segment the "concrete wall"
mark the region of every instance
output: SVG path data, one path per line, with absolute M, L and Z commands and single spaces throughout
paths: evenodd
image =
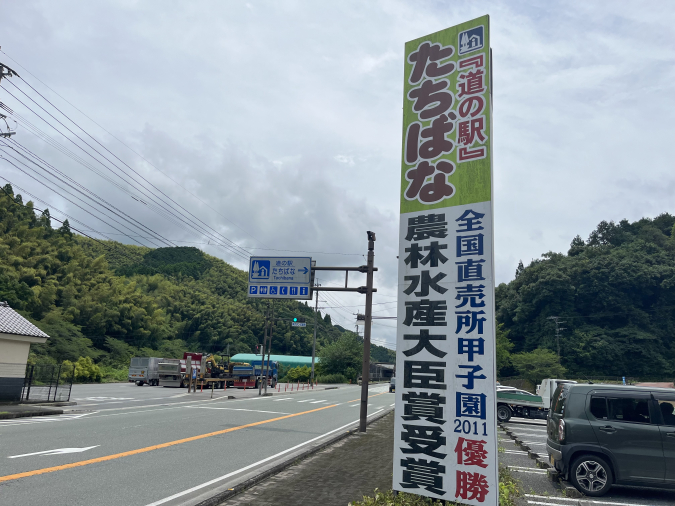
M 30 342 L 11 340 L 0 337 L 0 363 L 17 364 L 26 364 L 30 348 Z

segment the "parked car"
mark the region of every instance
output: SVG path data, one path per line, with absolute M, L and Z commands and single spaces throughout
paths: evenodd
M 390 380 L 389 393 L 395 392 L 395 378 L 393 375 Z
M 614 385 L 582 384 L 560 384 L 554 392 L 547 422 L 547 450 L 551 464 L 581 492 L 590 496 L 601 496 L 607 493 L 613 484 L 647 487 L 675 487 L 675 390 L 671 389 Z

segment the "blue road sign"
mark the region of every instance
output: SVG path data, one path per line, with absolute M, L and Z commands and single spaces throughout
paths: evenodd
M 249 267 L 249 288 L 248 297 L 269 298 L 311 299 L 311 268 L 312 262 L 310 257 L 251 257 Z

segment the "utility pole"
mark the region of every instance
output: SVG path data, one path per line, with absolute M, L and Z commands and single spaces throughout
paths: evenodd
M 373 277 L 374 269 L 374 243 L 376 239 L 374 232 L 368 231 L 368 246 L 366 292 L 364 339 L 361 398 L 360 413 L 360 421 L 359 432 L 366 432 L 368 396 L 368 390 L 370 363 L 370 345 L 372 314 Z
M 269 338 L 268 349 L 267 364 L 265 374 L 265 394 L 267 394 L 267 389 L 268 383 L 267 379 L 269 375 L 270 358 L 271 352 L 271 348 L 273 332 L 273 327 L 275 319 L 274 314 L 274 300 L 272 300 L 272 316 L 270 324 Z M 263 361 L 261 364 L 261 373 L 262 375 L 262 370 L 264 363 L 264 353 L 262 357 Z
M 562 327 L 561 328 L 559 324 L 566 323 L 565 321 L 559 321 L 560 317 L 556 316 L 551 316 L 546 319 L 552 320 L 555 322 L 556 326 L 556 335 L 557 349 L 559 361 L 560 361 L 561 356 L 560 341 L 560 333 L 562 330 L 566 330 L 566 328 Z
M 311 379 L 312 383 L 314 382 L 315 368 L 315 358 L 317 330 L 318 307 L 318 303 L 319 291 L 315 290 L 316 295 L 315 300 L 315 313 L 314 320 L 313 343 L 312 352 L 311 375 Z M 315 287 L 319 287 L 318 282 L 315 282 Z

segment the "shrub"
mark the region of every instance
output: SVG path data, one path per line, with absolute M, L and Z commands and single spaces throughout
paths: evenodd
M 102 383 L 119 382 L 128 382 L 128 374 L 129 368 L 125 366 L 125 367 L 116 368 L 116 367 L 107 365 L 109 366 L 100 366 L 102 378 Z
M 307 366 L 298 367 L 292 368 L 287 371 L 285 377 L 280 381 L 287 382 L 294 382 L 301 381 L 299 382 L 309 381 L 311 374 L 311 369 Z
M 327 374 L 325 375 L 317 376 L 316 379 L 318 383 L 327 384 L 331 384 L 348 383 L 348 378 L 341 374 Z
M 70 369 L 74 364 L 75 371 L 74 381 L 79 383 L 92 382 L 101 382 L 102 376 L 100 367 L 94 363 L 91 357 L 80 357 L 75 364 L 67 360 L 63 361 L 63 369 L 72 370 Z

